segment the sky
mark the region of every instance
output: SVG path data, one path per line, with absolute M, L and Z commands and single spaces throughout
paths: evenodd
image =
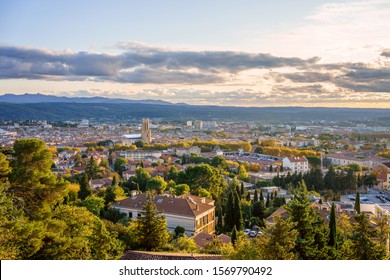
M 199 0 L 195 1 L 177 0 L 95 0 L 71 1 L 49 0 L 0 0 L 0 94 L 11 93 L 17 94 L 34 93 L 73 97 L 101 96 L 110 98 L 145 99 L 157 99 L 175 103 L 182 102 L 195 105 L 264 106 L 351 107 L 366 108 L 390 108 L 390 0 L 336 1 L 314 0 L 299 0 L 271 1 L 249 0 L 232 1 L 228 0 Z

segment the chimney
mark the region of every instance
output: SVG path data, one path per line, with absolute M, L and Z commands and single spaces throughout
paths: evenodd
M 201 197 L 201 203 L 205 204 L 206 202 L 206 201 L 205 197 Z
M 200 205 L 196 204 L 196 211 L 199 211 L 199 206 Z

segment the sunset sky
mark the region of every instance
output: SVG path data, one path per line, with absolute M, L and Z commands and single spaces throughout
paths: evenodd
M 0 94 L 11 93 L 39 93 L 63 96 L 101 96 L 115 98 L 142 99 L 158 99 L 175 103 L 240 106 L 305 106 L 390 108 L 390 0 L 358 1 L 290 0 L 276 1 L 242 0 L 238 1 L 216 0 L 212 1 L 200 0 L 194 1 L 176 0 L 154 1 L 95 0 L 91 1 L 21 0 L 0 1 Z

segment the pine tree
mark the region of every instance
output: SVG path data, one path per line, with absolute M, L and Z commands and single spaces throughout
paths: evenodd
M 168 241 L 169 236 L 166 229 L 167 229 L 166 220 L 157 209 L 155 204 L 152 199 L 152 195 L 148 192 L 146 195 L 146 200 L 142 208 L 141 217 L 138 217 L 137 222 L 137 234 L 140 239 L 140 246 L 149 251 L 155 250 L 160 247 L 164 246 Z
M 290 216 L 291 220 L 296 224 L 295 228 L 298 232 L 295 249 L 298 254 L 299 259 L 309 260 L 322 259 L 327 259 L 327 243 L 326 233 L 327 231 L 324 225 L 324 221 L 318 213 L 311 206 L 312 203 L 308 197 L 308 193 L 305 182 L 302 179 L 297 185 L 297 186 L 294 190 L 294 198 L 285 207 Z
M 360 214 L 360 193 L 358 192 L 357 191 L 356 196 L 354 208 L 357 214 Z
M 336 214 L 335 205 L 333 202 L 330 213 L 329 230 L 329 239 L 328 244 L 329 246 L 337 248 L 336 235 L 337 237 L 336 226 Z
M 85 171 L 90 179 L 96 179 L 99 171 L 98 166 L 93 156 L 91 156 L 89 162 L 87 163 Z

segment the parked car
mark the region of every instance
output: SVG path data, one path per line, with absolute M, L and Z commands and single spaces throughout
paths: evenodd
M 251 231 L 249 234 L 250 237 L 256 237 L 257 235 L 257 231 Z
M 243 232 L 247 235 L 252 231 L 249 229 L 244 229 Z

